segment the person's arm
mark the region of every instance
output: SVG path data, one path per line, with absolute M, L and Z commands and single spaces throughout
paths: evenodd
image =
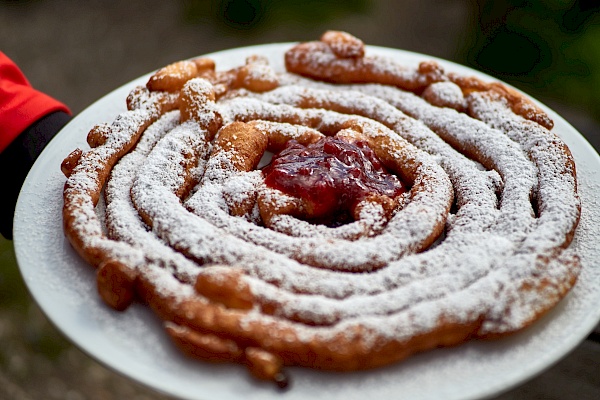
M 14 211 L 19 191 L 28 172 L 35 160 L 49 141 L 70 119 L 70 111 L 64 104 L 32 87 L 18 67 L 4 54 L 0 51 L 0 162 L 2 207 L 0 211 L 0 232 L 6 239 L 12 239 L 12 230 Z

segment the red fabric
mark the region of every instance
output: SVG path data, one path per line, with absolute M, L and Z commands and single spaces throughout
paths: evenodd
M 0 153 L 22 132 L 28 127 L 43 116 L 55 111 L 63 111 L 70 113 L 69 109 L 65 105 L 53 98 L 32 88 L 24 75 L 21 71 L 4 53 L 0 52 Z

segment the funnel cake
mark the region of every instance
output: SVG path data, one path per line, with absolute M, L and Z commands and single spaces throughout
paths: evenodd
M 113 308 L 123 310 L 134 301 L 146 302 L 164 322 L 165 331 L 185 353 L 204 360 L 245 363 L 254 377 L 287 385 L 285 366 L 301 366 L 325 370 L 350 371 L 382 366 L 435 347 L 458 345 L 468 340 L 501 337 L 526 328 L 557 304 L 575 283 L 580 269 L 579 259 L 569 247 L 579 220 L 580 210 L 574 161 L 567 146 L 551 130 L 553 121 L 535 104 L 511 88 L 444 71 L 436 62 L 427 61 L 414 68 L 369 55 L 361 41 L 346 33 L 329 31 L 318 41 L 295 45 L 285 55 L 286 72 L 272 70 L 264 59 L 256 55 L 237 68 L 219 72 L 212 61 L 204 58 L 172 64 L 156 72 L 145 87 L 134 88 L 127 100 L 128 109 L 111 124 L 96 125 L 88 135 L 89 150 L 75 149 L 61 165 L 65 176 L 63 219 L 65 234 L 77 252 L 96 269 L 99 295 Z M 275 167 L 260 164 L 270 154 L 292 154 L 298 168 L 275 184 L 269 175 Z M 338 183 L 330 183 L 327 170 L 334 162 L 344 164 Z M 325 172 L 308 168 L 304 162 L 311 157 L 326 165 Z M 389 191 L 373 189 L 373 180 L 392 184 Z M 324 208 L 343 213 L 326 216 L 320 212 Z M 103 190 L 103 212 L 96 209 Z M 319 177 L 315 180 L 301 180 L 300 175 Z

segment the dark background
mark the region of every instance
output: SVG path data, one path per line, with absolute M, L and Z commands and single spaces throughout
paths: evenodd
M 579 0 L 520 1 L 516 0 L 479 1 L 443 0 L 370 1 L 364 0 L 269 0 L 88 1 L 46 0 L 16 1 L 0 0 L 0 49 L 17 63 L 34 86 L 64 102 L 77 114 L 100 97 L 135 78 L 174 61 L 229 48 L 263 43 L 314 40 L 326 29 L 346 30 L 370 44 L 419 52 L 451 60 L 483 71 L 518 87 L 555 110 L 579 130 L 596 148 L 600 148 L 600 7 L 597 1 Z M 107 370 L 72 346 L 50 325 L 30 298 L 21 280 L 10 241 L 0 239 L 0 399 L 159 399 L 164 398 Z M 600 344 L 587 340 L 557 365 L 526 384 L 503 395 L 497 399 L 600 399 Z

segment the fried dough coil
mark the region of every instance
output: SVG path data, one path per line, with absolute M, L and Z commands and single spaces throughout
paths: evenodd
M 575 164 L 567 146 L 551 130 L 552 120 L 530 100 L 503 85 L 446 72 L 435 62 L 422 62 L 416 69 L 367 54 L 361 41 L 346 33 L 329 31 L 319 41 L 296 45 L 285 54 L 287 72 L 274 73 L 262 57 L 250 57 L 242 67 L 217 72 L 209 61 L 176 63 L 155 73 L 147 86 L 134 89 L 128 99 L 128 109 L 110 125 L 100 125 L 89 132 L 90 151 L 75 150 L 61 165 L 66 177 L 63 215 L 65 235 L 79 254 L 98 270 L 98 290 L 105 302 L 121 311 L 137 298 L 147 303 L 164 322 L 166 332 L 183 352 L 206 361 L 244 363 L 255 378 L 287 384 L 282 369 L 287 365 L 342 371 L 375 368 L 435 347 L 456 345 L 474 338 L 497 338 L 525 328 L 558 303 L 576 282 L 580 267 L 577 255 L 570 247 L 580 216 Z M 380 161 L 407 184 L 410 190 L 391 208 L 367 198 L 350 223 L 337 227 L 317 225 L 302 219 L 302 199 L 267 186 L 261 169 L 256 169 L 267 152 L 278 152 L 292 139 L 309 144 L 326 135 L 365 139 Z M 104 187 L 106 208 L 103 219 L 93 210 Z

